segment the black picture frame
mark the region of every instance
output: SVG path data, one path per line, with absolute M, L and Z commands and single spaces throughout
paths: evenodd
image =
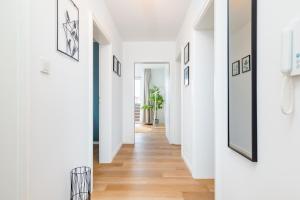
M 118 68 L 117 66 L 118 70 L 117 72 L 118 76 L 122 77 L 121 76 L 121 71 L 122 71 L 121 67 L 121 63 L 122 62 L 118 61 Z
M 185 65 L 188 64 L 188 63 L 190 59 L 190 43 L 188 42 L 185 47 L 184 50 L 184 63 Z
M 240 61 L 239 60 L 233 63 L 232 64 L 232 76 L 236 76 L 240 74 Z M 235 69 L 237 66 L 237 70 Z
M 59 48 L 59 26 L 60 28 L 59 19 L 59 1 L 63 1 L 62 0 L 58 0 L 56 1 L 57 5 L 57 36 L 56 41 L 57 51 L 79 62 L 80 58 L 80 16 L 79 9 L 75 3 L 71 0 L 64 0 L 66 1 L 70 1 L 74 7 L 77 11 L 77 22 L 78 20 L 77 27 L 78 31 L 76 38 L 78 41 L 78 56 L 77 58 L 71 55 L 63 50 Z
M 257 0 L 251 0 L 251 52 L 252 58 L 251 60 L 252 64 L 251 69 L 252 67 L 252 72 L 251 77 L 252 81 L 251 85 L 252 91 L 252 117 L 251 115 L 252 123 L 252 157 L 247 156 L 247 155 L 235 148 L 230 145 L 230 108 L 230 98 L 229 94 L 230 90 L 229 86 L 230 82 L 229 83 L 230 77 L 230 73 L 229 71 L 231 67 L 230 60 L 230 27 L 229 29 L 230 23 L 230 9 L 229 4 L 230 6 L 230 0 L 227 0 L 227 13 L 228 11 L 227 20 L 227 44 L 228 50 L 227 48 L 228 54 L 228 144 L 227 144 L 230 149 L 244 157 L 249 160 L 253 162 L 258 162 L 257 147 L 257 67 L 257 12 Z
M 118 60 L 116 56 L 114 54 L 113 59 L 113 73 L 114 71 L 117 75 L 118 73 Z
M 245 73 L 251 71 L 251 55 L 249 55 L 242 58 L 242 72 Z M 245 63 L 245 61 L 248 61 L 248 63 Z M 249 66 L 246 66 L 247 65 Z
M 189 86 L 190 80 L 189 82 L 189 77 L 190 73 L 189 66 L 187 66 L 184 70 L 184 84 L 186 87 Z

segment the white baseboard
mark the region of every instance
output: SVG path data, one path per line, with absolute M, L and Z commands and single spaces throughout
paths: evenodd
M 188 169 L 192 175 L 193 177 L 193 170 L 191 169 L 193 169 L 192 164 L 192 163 L 187 157 L 184 153 L 183 151 L 182 153 L 182 157 L 184 161 L 188 168 Z
M 98 146 L 99 142 L 95 141 L 94 141 L 93 144 L 97 144 Z
M 121 144 L 120 142 L 112 152 L 112 156 L 111 160 L 113 160 L 121 148 L 122 146 L 122 141 Z
M 102 157 L 100 154 L 100 163 L 105 164 L 113 163 L 112 162 L 113 160 L 119 151 L 122 146 L 122 142 L 118 144 L 114 150 L 112 150 L 109 154 L 108 152 L 106 153 L 102 152 Z
M 135 136 L 135 134 L 131 135 L 123 135 L 123 144 L 134 144 Z

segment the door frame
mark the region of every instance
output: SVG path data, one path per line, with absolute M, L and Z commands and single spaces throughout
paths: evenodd
M 170 144 L 172 143 L 172 135 L 170 135 L 170 117 L 171 119 L 170 109 L 171 107 L 170 100 L 169 100 L 171 95 L 170 88 L 170 66 L 171 66 L 170 62 L 134 62 L 134 72 L 133 76 L 134 84 L 133 92 L 134 90 L 135 91 L 135 80 L 136 65 L 139 64 L 157 64 L 168 65 L 167 70 L 168 73 L 166 77 L 168 84 L 168 102 L 166 102 L 168 106 L 168 112 L 165 111 L 165 114 L 166 112 L 168 117 L 167 119 L 167 123 L 165 123 L 166 131 L 166 135 Z M 135 143 L 135 120 L 133 117 L 133 125 L 134 145 Z M 133 109 L 132 113 L 134 116 L 135 100 L 135 92 L 134 93 L 133 98 Z
M 88 141 L 89 147 L 88 154 L 90 166 L 93 174 L 93 144 L 94 146 L 93 139 L 93 45 L 94 41 L 98 42 L 100 46 L 99 53 L 100 51 L 99 60 L 99 86 L 99 94 L 100 98 L 99 103 L 100 103 L 99 108 L 100 109 L 99 116 L 106 116 L 99 119 L 99 133 L 107 133 L 99 135 L 99 163 L 110 163 L 112 159 L 111 146 L 111 120 L 112 112 L 111 107 L 112 89 L 112 74 L 111 69 L 112 61 L 112 50 L 111 39 L 110 35 L 105 32 L 101 22 L 93 13 L 94 12 L 89 12 L 89 75 L 89 89 L 88 93 L 89 99 L 89 126 Z M 92 186 L 93 184 L 93 175 L 92 177 Z

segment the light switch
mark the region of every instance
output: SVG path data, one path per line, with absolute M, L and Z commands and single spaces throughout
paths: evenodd
M 40 72 L 45 75 L 50 75 L 50 63 L 48 59 L 41 57 L 40 60 L 41 65 L 40 63 L 41 68 Z

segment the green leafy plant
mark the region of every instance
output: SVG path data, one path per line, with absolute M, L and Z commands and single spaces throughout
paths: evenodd
M 164 98 L 163 97 L 160 93 L 160 89 L 156 86 L 153 86 L 153 88 L 150 88 L 149 91 L 149 99 L 148 104 L 143 105 L 142 109 L 147 110 L 154 112 L 154 120 L 158 119 L 157 118 L 157 111 L 163 109 L 164 102 Z

